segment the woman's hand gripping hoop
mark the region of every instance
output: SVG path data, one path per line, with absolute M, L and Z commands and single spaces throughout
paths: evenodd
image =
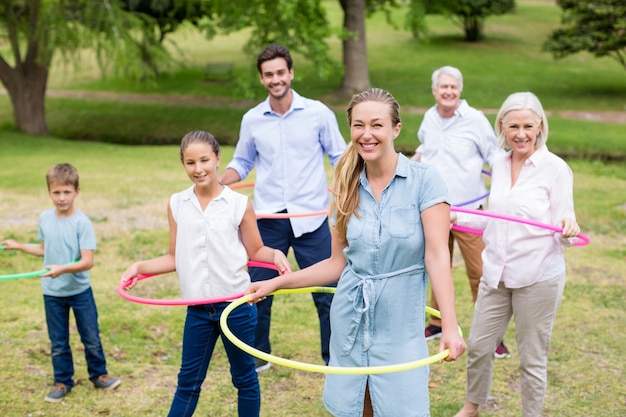
M 235 336 L 228 327 L 227 323 L 227 319 L 230 313 L 237 307 L 245 303 L 249 302 L 249 297 L 246 295 L 234 301 L 224 309 L 220 319 L 220 325 L 225 336 L 234 344 L 242 350 L 257 358 L 283 366 L 305 371 L 332 374 L 377 374 L 397 372 L 416 368 L 442 361 L 450 354 L 448 349 L 426 358 L 414 361 L 392 365 L 365 367 L 346 367 L 328 366 L 312 364 L 281 358 L 261 351 L 246 344 Z M 331 287 L 306 287 L 308 288 L 290 289 L 286 289 L 275 291 L 272 295 L 292 293 L 314 292 L 331 293 L 335 293 L 335 288 Z M 427 306 L 425 312 L 440 318 L 440 312 Z M 459 333 L 462 337 L 462 331 L 459 326 Z

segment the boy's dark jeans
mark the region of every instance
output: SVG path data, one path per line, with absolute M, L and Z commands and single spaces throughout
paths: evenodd
M 90 288 L 79 294 L 67 297 L 61 297 L 44 295 L 44 301 L 49 338 L 51 343 L 51 356 L 54 373 L 54 383 L 62 383 L 71 388 L 74 384 L 73 378 L 74 372 L 73 358 L 70 346 L 69 323 L 70 308 L 73 310 L 78 331 L 85 350 L 85 356 L 90 380 L 97 379 L 100 375 L 107 374 L 105 358 L 99 334 L 98 315 L 92 289 Z

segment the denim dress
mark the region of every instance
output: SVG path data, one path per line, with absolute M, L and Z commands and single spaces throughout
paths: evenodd
M 439 203 L 447 202 L 447 189 L 436 168 L 426 164 L 412 162 L 400 153 L 394 177 L 381 194 L 380 203 L 376 202 L 364 171 L 360 175 L 358 217 L 352 215 L 347 226 L 348 246 L 343 250 L 347 262 L 338 284 L 331 308 L 330 366 L 349 367 L 380 366 L 415 361 L 429 356 L 424 331 L 427 278 L 424 261 L 425 248 L 421 211 Z M 332 414 L 339 417 L 360 417 L 362 413 L 365 389 L 368 384 L 375 416 L 384 417 L 429 417 L 428 378 L 428 366 L 405 371 L 372 375 L 327 375 L 323 395 L 325 405 Z

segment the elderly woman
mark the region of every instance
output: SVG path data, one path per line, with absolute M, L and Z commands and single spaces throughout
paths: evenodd
M 512 316 L 515 320 L 516 336 L 520 360 L 520 379 L 523 416 L 540 416 L 547 386 L 547 361 L 553 324 L 565 284 L 566 272 L 563 245 L 569 245 L 580 230 L 575 220 L 573 197 L 573 173 L 565 162 L 547 149 L 548 125 L 545 113 L 538 98 L 533 93 L 523 92 L 510 95 L 499 110 L 495 123 L 495 130 L 501 147 L 510 149 L 508 153 L 494 161 L 489 205 L 491 211 L 547 224 L 556 225 L 564 229 L 559 233 L 527 225 L 461 213 L 451 216 L 454 223 L 484 230 L 483 275 L 480 284 L 468 343 L 467 388 L 466 403 L 455 417 L 477 417 L 479 404 L 487 403 L 493 368 L 493 348 L 501 340 Z

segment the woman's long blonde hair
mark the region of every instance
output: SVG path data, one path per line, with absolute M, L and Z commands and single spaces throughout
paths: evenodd
M 347 243 L 346 231 L 349 219 L 353 214 L 358 217 L 357 208 L 359 204 L 359 178 L 365 164 L 351 140 L 336 166 L 333 177 L 333 193 L 334 197 L 330 208 L 335 217 L 335 227 L 342 242 Z M 400 123 L 399 110 L 399 104 L 390 93 L 379 88 L 373 88 L 353 96 L 347 108 L 347 117 L 349 126 L 352 126 L 352 112 L 355 106 L 364 102 L 373 101 L 388 104 L 393 128 Z

